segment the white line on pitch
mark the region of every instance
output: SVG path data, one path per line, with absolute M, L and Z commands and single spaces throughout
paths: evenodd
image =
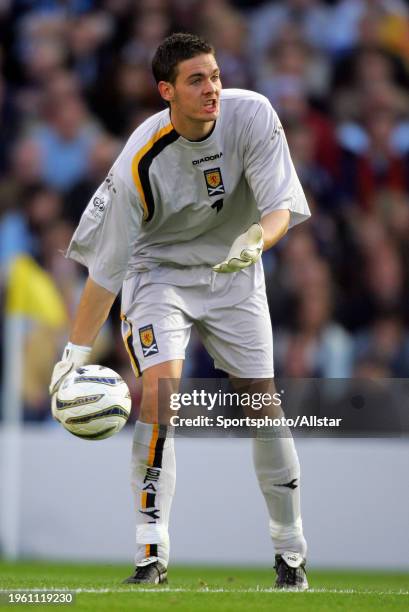
M 288 591 L 271 588 L 228 589 L 220 588 L 211 588 L 205 587 L 196 589 L 186 588 L 171 588 L 162 586 L 147 588 L 138 586 L 134 588 L 132 587 L 114 588 L 82 588 L 56 587 L 24 589 L 0 589 L 0 595 L 11 591 L 16 592 L 69 592 L 79 594 L 85 593 L 94 594 L 127 593 L 136 592 L 141 593 L 189 593 L 193 594 L 198 593 L 228 593 L 232 594 L 237 593 L 265 593 L 281 595 L 290 593 Z M 396 591 L 391 590 L 387 591 L 360 590 L 352 589 L 338 589 L 312 588 L 302 593 L 309 594 L 335 594 L 358 595 L 398 595 L 409 596 L 409 591 L 400 590 Z

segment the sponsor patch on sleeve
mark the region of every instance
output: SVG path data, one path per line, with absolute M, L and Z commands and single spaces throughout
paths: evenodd
M 104 197 L 100 194 L 94 196 L 88 208 L 89 213 L 96 219 L 99 220 L 103 217 L 105 210 L 106 206 L 106 202 Z
M 94 218 L 97 221 L 101 221 L 105 214 L 106 209 L 110 204 L 112 199 L 117 192 L 113 179 L 113 174 L 111 171 L 104 181 L 99 187 L 89 202 L 86 210 L 87 214 Z
M 94 219 L 99 223 L 103 219 L 110 200 L 109 195 L 103 187 L 100 187 L 92 197 L 88 204 L 86 208 L 86 214 Z

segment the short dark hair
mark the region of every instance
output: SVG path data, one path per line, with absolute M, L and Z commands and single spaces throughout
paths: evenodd
M 177 76 L 177 66 L 182 61 L 187 60 L 202 54 L 210 54 L 215 55 L 215 51 L 212 45 L 205 40 L 196 35 L 188 33 L 174 33 L 166 38 L 156 51 L 152 61 L 152 71 L 157 84 L 162 81 L 174 83 Z

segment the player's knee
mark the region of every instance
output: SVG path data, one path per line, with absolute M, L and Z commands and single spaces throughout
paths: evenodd
M 142 397 L 139 415 L 139 419 L 147 423 L 159 423 L 168 424 L 170 416 L 170 400 L 171 394 L 177 391 L 179 384 L 179 369 L 181 361 L 169 361 L 150 368 L 144 371 L 142 379 Z

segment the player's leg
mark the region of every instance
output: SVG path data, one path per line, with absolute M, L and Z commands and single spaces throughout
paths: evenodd
M 307 549 L 306 541 L 303 534 L 300 500 L 300 464 L 292 435 L 288 427 L 281 426 L 277 427 L 273 426 L 257 429 L 252 440 L 253 459 L 256 475 L 268 509 L 270 534 L 275 548 L 277 577 L 276 586 L 280 588 L 304 589 L 308 587 L 304 568 Z M 254 392 L 268 393 L 272 398 L 276 391 L 273 380 L 253 381 L 251 386 Z M 260 416 L 281 417 L 283 414 L 280 408 L 272 407 L 271 411 L 267 408 Z
M 292 436 L 288 426 L 266 426 L 254 429 L 252 441 L 253 458 L 256 475 L 268 509 L 270 534 L 275 548 L 277 577 L 276 586 L 280 588 L 303 590 L 308 588 L 305 571 L 305 560 L 307 549 L 302 527 L 300 503 L 300 465 Z M 274 399 L 276 388 L 272 379 L 231 378 L 232 384 L 236 391 L 257 399 L 261 397 Z M 250 407 L 245 409 L 246 416 L 261 418 L 267 417 L 274 419 L 284 416 L 282 409 L 271 401 L 270 405 L 266 405 L 256 413 Z
M 273 350 L 271 322 L 265 292 L 264 282 L 261 267 L 254 266 L 234 275 L 223 286 L 223 279 L 217 279 L 214 286 L 211 309 L 202 324 L 205 328 L 202 338 L 217 367 L 227 372 L 236 379 L 251 379 L 257 381 L 261 391 L 268 389 L 272 396 L 274 392 Z M 284 554 L 289 563 L 301 568 L 298 573 L 304 575 L 302 568 L 306 553 L 306 543 L 303 535 L 300 508 L 300 469 L 297 453 L 290 431 L 272 427 L 259 431 L 252 440 L 255 471 L 268 509 L 270 520 L 270 532 L 276 551 L 276 566 Z M 290 579 L 291 565 L 287 575 Z
M 266 501 L 270 517 L 269 526 L 276 553 L 280 555 L 289 551 L 299 553 L 304 559 L 307 551 L 306 542 L 303 535 L 300 506 L 300 466 L 292 434 L 288 427 L 281 425 L 276 427 L 272 426 L 261 427 L 253 431 L 252 445 L 254 466 L 260 487 Z M 235 390 L 256 397 L 274 398 L 277 391 L 273 379 L 258 379 L 230 378 Z M 279 419 L 285 415 L 280 407 L 272 402 L 256 412 L 250 407 L 245 409 L 245 414 L 249 417 Z
M 165 581 L 169 555 L 169 537 L 168 530 L 170 510 L 175 488 L 176 472 L 174 442 L 173 436 L 169 436 L 169 428 L 166 424 L 167 420 L 159 404 L 159 396 L 163 400 L 167 393 L 167 385 L 169 393 L 176 392 L 183 365 L 183 360 L 173 360 L 150 367 L 143 372 L 142 378 L 143 390 L 139 418 L 135 425 L 132 452 L 131 477 L 132 491 L 134 496 L 136 513 L 136 537 L 135 574 L 129 578 L 127 582 L 153 582 L 157 577 L 160 582 Z M 158 392 L 159 383 L 162 387 L 163 395 Z
M 170 285 L 156 285 L 150 275 L 148 283 L 135 279 L 135 288 L 130 281 L 125 284 L 122 299 L 122 330 L 125 343 L 135 375 L 142 375 L 142 397 L 139 416 L 135 426 L 132 450 L 131 475 L 132 489 L 135 501 L 136 521 L 136 537 L 135 574 L 125 582 L 138 583 L 154 583 L 165 581 L 169 554 L 169 543 L 168 526 L 170 509 L 175 486 L 175 458 L 173 437 L 169 435 L 168 421 L 166 412 L 169 406 L 167 399 L 168 392 L 176 392 L 182 369 L 185 350 L 190 335 L 191 323 L 173 300 L 175 292 Z

